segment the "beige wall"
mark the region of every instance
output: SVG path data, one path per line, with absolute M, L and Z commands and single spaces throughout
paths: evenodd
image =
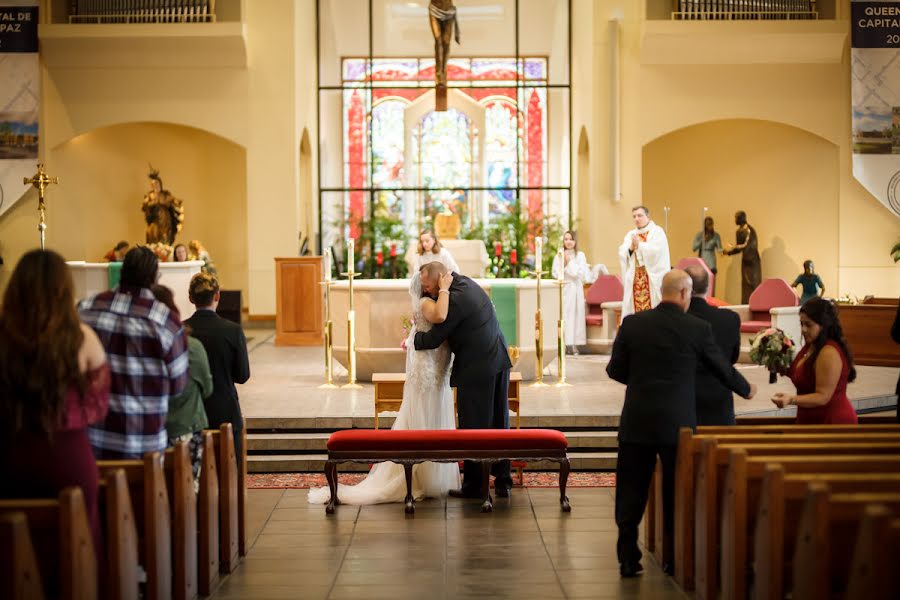
M 655 221 L 662 226 L 664 219 L 663 206 L 670 206 L 668 229 L 672 262 L 693 254 L 691 246 L 694 236 L 701 228 L 703 207 L 708 207 L 724 243 L 734 243 L 734 212 L 745 209 L 751 224 L 757 229 L 764 277 L 780 277 L 790 281 L 801 272 L 803 259 L 812 259 L 829 292 L 834 294 L 838 273 L 838 151 L 834 144 L 802 130 L 776 123 L 752 120 L 723 120 L 686 128 L 660 138 L 643 148 L 643 197 Z M 719 259 L 717 296 L 735 304 L 741 301 L 740 255 Z
M 900 222 L 855 182 L 850 173 L 849 55 L 815 64 L 659 65 L 642 64 L 642 42 L 653 30 L 642 20 L 643 3 L 636 0 L 579 0 L 572 2 L 573 112 L 572 156 L 576 156 L 582 127 L 586 133 L 587 166 L 576 169 L 573 196 L 581 231 L 580 241 L 591 262 L 603 262 L 617 271 L 616 247 L 630 224 L 630 207 L 646 199 L 651 204 L 667 202 L 670 191 L 679 190 L 684 208 L 671 201 L 673 225 L 684 215 L 686 232 L 700 201 L 682 174 L 673 172 L 668 159 L 676 148 L 708 156 L 707 144 L 723 143 L 722 122 L 770 122 L 750 146 L 732 150 L 746 165 L 724 164 L 699 189 L 707 198 L 731 190 L 716 212 L 720 230 L 728 234 L 729 203 L 743 202 L 766 245 L 784 239 L 784 256 L 772 257 L 766 268 L 788 271 L 807 256 L 801 231 L 828 231 L 831 240 L 815 252 L 830 292 L 900 296 L 900 271 L 887 256 L 900 231 Z M 275 308 L 273 257 L 296 254 L 300 230 L 308 234 L 317 220 L 316 165 L 320 144 L 328 145 L 323 167 L 340 155 L 334 139 L 321 140 L 316 125 L 316 26 L 314 0 L 255 0 L 245 3 L 243 14 L 247 61 L 245 68 L 201 67 L 203 55 L 182 68 L 95 68 L 71 56 L 64 67 L 43 68 L 42 155 L 52 173 L 64 177 L 62 186 L 50 193 L 90 199 L 91 207 L 60 223 L 66 199 L 50 197 L 50 238 L 69 252 L 86 255 L 120 237 L 138 238 L 141 225 L 133 204 L 144 194 L 144 163 L 157 157 L 141 155 L 140 141 L 133 149 L 112 125 L 154 122 L 181 125 L 216 134 L 208 135 L 177 127 L 144 131 L 154 145 L 145 149 L 192 157 L 186 164 L 207 165 L 208 169 L 160 165 L 168 185 L 188 202 L 188 228 L 199 215 L 191 203 L 208 197 L 196 184 L 217 162 L 202 155 L 235 157 L 239 147 L 244 148 L 244 194 L 232 202 L 246 205 L 243 221 L 230 236 L 228 249 L 212 253 L 248 291 L 244 302 L 252 315 L 273 315 Z M 621 203 L 612 199 L 609 19 L 621 19 Z M 34 244 L 34 201 L 28 198 L 0 218 L 0 250 L 8 263 L 0 269 L 0 286 L 19 256 Z M 811 180 L 779 174 L 786 186 L 775 190 L 770 179 L 747 176 L 755 160 L 773 167 L 789 158 L 816 173 L 831 168 L 837 175 Z M 818 23 L 750 23 L 741 25 L 749 31 L 777 32 L 797 26 L 797 44 L 806 45 L 805 31 L 815 31 Z M 125 172 L 122 185 L 78 171 L 79 165 L 118 165 Z M 466 51 L 490 54 L 489 37 L 464 24 Z M 760 198 L 786 197 L 785 220 L 755 210 Z M 826 50 L 846 42 L 846 36 L 827 31 L 814 40 Z M 766 148 L 767 138 L 804 154 L 792 158 L 779 148 Z M 305 129 L 311 142 L 301 170 L 301 139 Z M 689 24 L 697 36 L 720 23 Z M 673 256 L 688 243 L 673 231 Z M 360 3 L 343 1 L 322 4 L 346 8 Z M 78 141 L 88 140 L 89 151 L 82 156 Z M 202 225 L 211 232 L 221 224 L 215 221 Z M 199 54 L 218 47 L 198 45 Z M 815 203 L 798 206 L 801 197 Z
M 59 251 L 69 260 L 100 261 L 105 253 L 122 238 L 132 243 L 145 241 L 145 225 L 140 203 L 149 187 L 147 178 L 148 162 L 160 171 L 166 188 L 185 203 L 185 223 L 175 243 L 199 239 L 209 251 L 218 269 L 222 287 L 247 292 L 246 179 L 246 160 L 243 148 L 219 137 L 191 128 L 159 123 L 135 123 L 104 128 L 79 136 L 49 152 L 46 160 L 61 183 L 48 191 L 47 245 Z M 8 274 L 20 254 L 38 245 L 36 201 L 28 199 L 19 203 L 0 222 L 0 235 L 4 242 L 4 258 L 11 262 L 3 272 Z

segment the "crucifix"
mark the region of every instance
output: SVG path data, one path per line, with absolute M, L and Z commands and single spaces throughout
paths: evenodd
M 46 228 L 45 217 L 45 189 L 51 184 L 59 184 L 59 177 L 50 177 L 45 173 L 43 163 L 38 163 L 38 172 L 31 178 L 23 178 L 23 184 L 31 184 L 34 188 L 38 190 L 39 198 L 39 204 L 38 208 L 40 216 L 38 227 L 40 238 L 41 250 L 45 250 L 45 232 Z
M 429 17 L 430 25 L 435 41 L 435 111 L 447 111 L 447 63 L 452 35 L 458 45 L 460 43 L 459 30 L 457 19 L 457 10 L 452 0 L 431 0 L 429 6 Z

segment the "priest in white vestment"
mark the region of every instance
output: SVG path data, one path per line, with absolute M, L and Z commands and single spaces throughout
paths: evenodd
M 660 302 L 662 281 L 664 276 L 671 268 L 668 243 L 665 231 L 649 219 L 649 210 L 644 206 L 637 206 L 631 212 L 636 228 L 626 234 L 623 243 L 619 248 L 619 256 L 624 289 L 622 309 L 622 317 L 653 308 Z

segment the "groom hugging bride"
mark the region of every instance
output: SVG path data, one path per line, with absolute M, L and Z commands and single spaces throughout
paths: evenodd
M 393 426 L 397 430 L 455 429 L 452 387 L 457 389 L 458 424 L 461 429 L 507 429 L 509 425 L 508 388 L 511 365 L 506 344 L 489 297 L 474 281 L 457 273 L 450 273 L 440 262 L 431 262 L 422 266 L 409 282 L 415 327 L 403 344 L 407 351 L 405 383 L 401 408 Z M 461 489 L 457 464 L 423 463 L 415 466 L 413 472 L 413 494 L 416 499 L 443 496 L 481 498 L 481 469 L 478 464 L 466 461 Z M 379 463 L 373 467 L 365 479 L 355 486 L 338 485 L 338 498 L 341 503 L 361 505 L 405 501 L 406 486 L 403 466 L 393 463 Z M 498 497 L 508 497 L 512 482 L 509 461 L 494 463 L 495 493 Z M 324 504 L 329 500 L 329 488 L 310 489 L 309 503 Z

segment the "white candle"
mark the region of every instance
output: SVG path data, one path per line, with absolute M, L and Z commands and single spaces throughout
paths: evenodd
M 535 240 L 535 270 L 540 271 L 542 267 L 542 238 L 538 236 Z
M 352 238 L 348 240 L 347 269 L 348 273 L 352 273 L 355 271 L 354 248 L 354 239 Z
M 331 260 L 330 251 L 326 250 L 324 257 L 324 278 L 326 282 L 331 281 Z
M 560 269 L 558 281 L 562 282 L 564 280 L 565 262 L 564 249 L 562 245 L 559 249 L 558 254 Z

